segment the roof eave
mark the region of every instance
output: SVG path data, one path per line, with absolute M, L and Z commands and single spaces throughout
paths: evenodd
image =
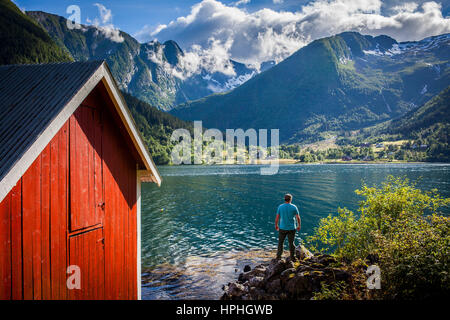
M 127 130 L 140 157 L 146 168 L 154 177 L 153 181 L 160 186 L 162 179 L 146 147 L 120 91 L 106 63 L 104 61 L 99 67 L 89 78 L 76 94 L 68 101 L 64 107 L 45 129 L 36 139 L 27 150 L 16 162 L 1 180 L 0 187 L 0 201 L 1 203 L 11 190 L 57 133 L 84 100 L 97 85 L 101 81 L 103 81 L 118 113 Z
M 107 85 L 106 87 L 109 95 L 113 101 L 117 111 L 122 121 L 126 126 L 126 130 L 132 139 L 133 143 L 141 158 L 147 170 L 151 172 L 154 177 L 156 183 L 160 186 L 162 181 L 162 179 L 154 163 L 152 158 L 144 144 L 143 139 L 139 132 L 131 114 L 115 80 L 110 71 L 105 61 L 101 66 L 103 70 L 104 76 L 102 79 Z

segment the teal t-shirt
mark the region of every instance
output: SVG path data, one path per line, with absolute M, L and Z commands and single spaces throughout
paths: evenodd
M 279 228 L 283 230 L 295 230 L 295 215 L 299 215 L 299 211 L 296 205 L 285 203 L 279 206 L 276 213 L 280 215 L 279 226 Z

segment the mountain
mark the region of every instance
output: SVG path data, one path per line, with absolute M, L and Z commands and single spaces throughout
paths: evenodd
M 70 54 L 55 44 L 48 34 L 34 21 L 28 17 L 10 1 L 4 0 L 0 0 L 0 64 L 48 63 L 53 62 L 72 61 Z
M 28 11 L 27 15 L 39 23 L 61 47 L 67 50 L 76 61 L 99 59 L 106 59 L 121 89 L 162 110 L 170 110 L 173 106 L 218 92 L 230 90 L 244 82 L 256 74 L 257 70 L 231 60 L 228 63 L 235 73 L 210 72 L 200 64 L 192 66 L 191 62 L 175 41 L 167 41 L 163 43 L 155 41 L 141 44 L 129 34 L 116 30 L 115 38 L 103 27 L 81 25 L 80 29 L 68 29 L 67 20 L 63 17 L 39 11 Z
M 408 113 L 402 117 L 394 120 L 388 123 L 380 129 L 378 135 L 386 135 L 390 136 L 397 135 L 398 138 L 415 140 L 417 146 L 426 146 L 427 161 L 450 161 L 450 86 L 449 86 L 422 106 Z
M 387 36 L 365 36 L 355 32 L 346 32 L 331 37 L 315 40 L 272 68 L 255 76 L 230 92 L 212 95 L 201 99 L 183 104 L 170 112 L 176 116 L 188 120 L 202 120 L 205 127 L 222 129 L 231 128 L 280 128 L 280 138 L 282 142 L 310 142 L 333 136 L 340 132 L 358 129 L 398 117 L 422 104 L 450 84 L 450 35 L 444 35 L 427 38 L 421 41 L 400 43 Z
M 388 122 L 380 133 L 393 134 L 401 134 L 405 137 L 410 137 L 412 138 L 417 137 L 426 131 L 433 131 L 432 129 L 440 125 L 444 125 L 447 129 L 446 138 L 450 137 L 450 133 L 448 130 L 450 127 L 450 86 L 449 86 L 420 107 L 409 112 L 401 117 Z
M 69 53 L 61 49 L 61 44 L 56 44 L 54 40 L 35 22 L 20 11 L 12 2 L 4 0 L 0 0 L 0 37 L 2 40 L 2 45 L 0 48 L 0 60 L 2 64 L 21 63 L 36 63 L 59 62 L 70 61 L 72 58 Z M 167 164 L 170 159 L 170 152 L 173 145 L 170 140 L 171 135 L 174 130 L 178 128 L 186 128 L 192 132 L 192 123 L 185 122 L 142 101 L 123 91 L 123 95 L 136 123 L 137 127 L 149 149 L 156 164 Z M 79 53 L 88 48 L 83 45 L 83 38 L 78 38 L 70 42 L 79 48 Z M 105 49 L 100 48 L 95 52 L 100 52 Z M 76 36 L 76 34 L 71 34 L 68 36 Z M 79 60 L 81 56 L 76 56 Z
M 139 130 L 145 142 L 148 147 L 153 159 L 156 164 L 168 164 L 170 160 L 170 156 L 173 144 L 170 140 L 172 133 L 175 129 L 182 128 L 189 130 L 193 136 L 193 127 L 192 123 L 185 122 L 171 115 L 152 106 L 125 92 L 122 93 L 131 112 Z
M 407 159 L 416 159 L 422 161 L 450 161 L 450 85 L 421 106 L 415 108 L 404 115 L 395 119 L 389 120 L 376 125 L 362 129 L 355 135 L 341 139 L 340 144 L 345 145 L 351 144 L 355 146 L 363 144 L 405 140 L 409 141 L 402 148 Z

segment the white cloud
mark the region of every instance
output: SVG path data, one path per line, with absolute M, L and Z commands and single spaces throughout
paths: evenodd
M 167 62 L 163 57 L 163 46 L 161 46 L 156 49 L 151 49 L 147 51 L 147 58 L 151 61 L 157 64 L 163 68 L 165 72 L 180 79 L 184 79 L 200 73 L 201 71 L 205 71 L 211 74 L 218 72 L 232 77 L 236 75 L 232 64 L 229 59 L 228 50 L 231 44 L 232 43 L 220 43 L 220 41 L 211 39 L 210 44 L 206 50 L 197 45 L 193 45 L 189 51 L 185 52 L 183 56 L 179 56 L 178 64 L 174 66 Z
M 100 17 L 96 17 L 92 22 L 90 19 L 86 19 L 88 23 L 94 25 L 97 29 L 100 32 L 107 38 L 115 42 L 123 42 L 124 38 L 120 34 L 120 30 L 113 25 L 112 20 L 112 10 L 108 9 L 103 5 L 99 3 L 92 4 L 98 8 Z
M 101 20 L 102 23 L 105 24 L 111 23 L 112 19 L 112 13 L 110 9 L 107 9 L 104 5 L 97 3 L 92 4 L 98 8 Z
M 238 6 L 246 4 L 248 4 L 252 1 L 250 0 L 238 0 L 240 1 L 236 1 L 234 4 L 234 6 Z
M 417 10 L 418 6 L 418 4 L 414 2 L 409 2 L 393 6 L 391 9 L 392 12 L 398 13 L 403 12 L 407 12 L 411 13 Z
M 223 43 L 219 40 L 211 38 L 209 40 L 209 44 L 205 49 L 198 45 L 193 45 L 190 51 L 187 51 L 180 63 L 183 69 L 187 71 L 190 75 L 197 73 L 201 69 L 203 69 L 210 73 L 219 72 L 229 76 L 234 76 L 235 72 L 233 66 L 230 61 L 229 52 L 232 43 L 229 39 L 226 43 Z
M 450 32 L 450 17 L 443 17 L 440 4 L 432 1 L 418 5 L 414 2 L 399 4 L 395 1 L 388 5 L 379 0 L 317 0 L 302 6 L 297 12 L 277 11 L 267 8 L 252 12 L 233 6 L 227 6 L 215 0 L 205 0 L 192 6 L 190 14 L 180 17 L 166 25 L 161 25 L 152 30 L 147 26 L 135 35 L 140 41 L 148 41 L 156 38 L 162 40 L 176 40 L 187 52 L 187 57 L 192 52 L 202 57 L 192 57 L 188 65 L 193 66 L 201 59 L 206 60 L 211 64 L 220 63 L 230 58 L 244 63 L 257 65 L 261 62 L 271 60 L 280 61 L 311 41 L 315 39 L 351 30 L 373 35 L 386 34 L 400 41 L 417 40 L 433 35 Z M 207 58 L 208 54 L 219 55 L 213 58 Z M 221 66 L 214 66 L 218 71 Z

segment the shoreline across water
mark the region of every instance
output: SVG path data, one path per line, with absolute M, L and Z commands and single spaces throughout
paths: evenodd
M 376 160 L 372 161 L 352 160 L 336 160 L 324 161 L 306 162 L 302 162 L 298 160 L 292 159 L 279 159 L 278 162 L 279 165 L 317 165 L 338 164 L 342 165 L 363 164 L 380 164 L 384 165 L 389 164 L 431 164 L 429 165 L 438 164 L 450 164 L 450 162 L 430 162 L 410 161 L 402 160 L 382 161 Z M 259 160 L 255 163 L 230 163 L 200 164 L 186 164 L 178 165 L 168 164 L 159 167 L 200 167 L 223 166 L 240 166 L 247 165 L 251 166 L 260 165 L 269 165 L 276 160 Z

